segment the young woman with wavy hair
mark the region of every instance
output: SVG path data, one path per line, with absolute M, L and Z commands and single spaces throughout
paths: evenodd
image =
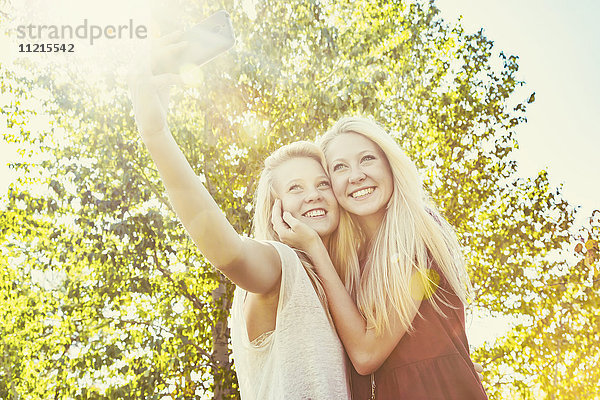
M 306 252 L 313 262 L 327 297 L 330 312 L 338 333 L 353 366 L 351 383 L 353 399 L 488 399 L 470 358 L 465 329 L 464 309 L 470 286 L 460 248 L 453 230 L 432 205 L 425 193 L 416 167 L 390 135 L 377 124 L 365 118 L 346 118 L 337 122 L 320 140 L 334 192 L 342 211 L 342 219 L 349 217 L 350 222 L 339 228 L 340 246 L 343 251 L 330 246 L 331 258 L 319 239 L 307 226 L 288 213 L 275 210 L 274 226 L 282 241 Z

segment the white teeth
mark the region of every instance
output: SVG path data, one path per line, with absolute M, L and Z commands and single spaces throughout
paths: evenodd
M 357 191 L 351 194 L 351 197 L 355 198 L 365 196 L 372 193 L 374 190 L 374 188 L 368 188 Z
M 321 216 L 325 215 L 325 211 L 321 209 L 317 209 L 319 210 L 312 210 L 304 214 L 307 217 L 314 217 Z

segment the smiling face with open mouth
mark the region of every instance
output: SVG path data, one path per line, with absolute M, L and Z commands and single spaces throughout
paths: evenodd
M 344 133 L 334 138 L 330 143 L 326 151 L 327 162 L 334 193 L 341 207 L 360 219 L 365 218 L 373 219 L 374 216 L 380 221 L 385 214 L 386 208 L 394 189 L 392 172 L 387 158 L 379 146 L 365 136 L 355 133 Z
M 292 216 L 314 229 L 322 239 L 326 238 L 337 228 L 339 221 L 339 212 L 338 205 L 332 190 L 330 181 L 321 165 L 316 160 L 306 157 L 289 159 L 277 167 L 273 172 L 274 188 L 282 203 L 283 210 L 290 212 Z

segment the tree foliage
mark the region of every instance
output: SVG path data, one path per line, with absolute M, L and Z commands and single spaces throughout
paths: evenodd
M 597 398 L 598 326 L 598 213 L 582 231 L 572 234 L 573 211 L 543 171 L 530 179 L 518 178 L 511 154 L 529 102 L 513 98 L 519 82 L 517 57 L 499 53 L 481 31 L 473 34 L 443 21 L 433 3 L 385 1 L 261 1 L 256 4 L 256 17 L 252 19 L 237 1 L 209 5 L 180 0 L 177 5 L 184 22 L 222 7 L 230 11 L 239 38 L 235 50 L 203 67 L 200 84 L 173 94 L 170 124 L 178 142 L 237 231 L 249 235 L 253 186 L 264 158 L 282 144 L 301 139 L 312 139 L 344 114 L 369 114 L 388 128 L 418 164 L 432 197 L 458 232 L 465 247 L 474 289 L 473 308 L 518 320 L 513 329 L 497 341 L 474 350 L 474 358 L 485 365 L 485 385 L 491 398 Z M 0 299 L 0 398 L 238 398 L 236 379 L 229 355 L 227 319 L 233 286 L 210 267 L 184 232 L 165 197 L 157 172 L 137 137 L 123 74 L 118 70 L 95 81 L 73 73 L 66 79 L 56 70 L 38 70 L 33 74 L 18 73 L 0 65 L 2 92 L 9 95 L 0 108 L 6 123 L 5 140 L 21 144 L 24 154 L 33 146 L 43 154 L 41 161 L 13 164 L 24 177 L 9 189 L 1 216 Z M 32 129 L 32 121 L 45 114 L 50 117 L 45 129 Z

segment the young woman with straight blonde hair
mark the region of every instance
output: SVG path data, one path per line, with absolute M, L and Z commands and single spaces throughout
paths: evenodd
M 339 234 L 345 253 L 330 248 L 333 264 L 325 248 L 310 229 L 287 212 L 274 214 L 274 228 L 283 241 L 306 252 L 313 262 L 327 297 L 331 315 L 353 367 L 351 383 L 353 399 L 488 399 L 470 358 L 465 329 L 464 310 L 470 285 L 455 233 L 428 200 L 414 164 L 382 127 L 365 118 L 346 118 L 337 122 L 319 141 L 327 161 L 327 168 L 338 203 L 350 217 L 351 223 L 341 226 Z
M 129 79 L 136 121 L 141 137 L 157 167 L 174 209 L 185 228 L 206 259 L 237 285 L 232 312 L 232 346 L 241 395 L 244 400 L 314 399 L 326 400 L 335 399 L 350 400 L 345 354 L 328 314 L 323 290 L 306 256 L 277 241 L 278 237 L 271 227 L 271 214 L 276 197 L 279 206 L 317 232 L 325 245 L 339 238 L 333 234 L 339 223 L 338 206 L 324 167 L 322 153 L 314 143 L 304 142 L 285 146 L 272 154 L 265 162 L 255 199 L 254 239 L 243 237 L 235 231 L 187 161 L 170 132 L 167 122 L 169 85 L 177 81 L 178 77 L 167 75 L 153 76 L 147 66 Z

